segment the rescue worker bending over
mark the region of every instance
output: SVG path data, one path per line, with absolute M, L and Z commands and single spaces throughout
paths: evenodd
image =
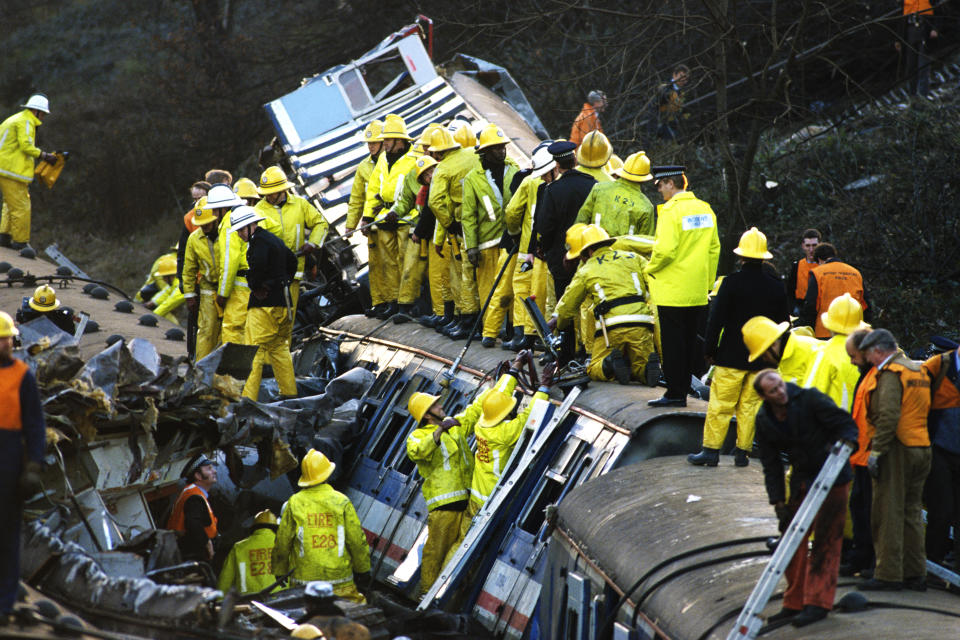
M 811 387 L 816 376 L 823 357 L 823 343 L 811 337 L 789 330 L 789 322 L 785 321 L 778 324 L 764 316 L 756 316 L 749 319 L 742 327 L 743 340 L 749 353 L 748 362 L 753 362 L 762 357 L 767 364 L 775 366 L 785 382 L 793 383 L 806 388 Z
M 355 575 L 369 578 L 370 554 L 365 535 L 355 510 L 349 499 L 326 482 L 336 467 L 321 452 L 311 449 L 302 460 L 302 474 L 298 484 L 302 489 L 290 497 L 283 509 L 272 557 L 274 575 L 281 576 L 292 570 L 292 582 L 298 584 L 319 580 L 331 583 L 338 597 L 363 604 L 367 601 L 355 586 Z
M 43 411 L 35 377 L 27 364 L 13 356 L 14 338 L 20 334 L 8 313 L 0 311 L 0 512 L 4 519 L 0 532 L 0 625 L 6 623 L 15 603 L 20 579 L 20 566 L 22 500 L 32 496 L 40 490 L 40 476 L 45 448 L 45 427 Z
M 178 496 L 167 524 L 167 528 L 178 533 L 178 541 L 182 557 L 186 561 L 190 560 L 208 562 L 214 557 L 213 541 L 217 535 L 217 519 L 209 502 L 209 491 L 217 480 L 217 472 L 212 461 L 204 456 L 200 456 L 187 467 L 185 477 L 189 482 Z
M 424 480 L 422 487 L 423 496 L 428 509 L 428 537 L 423 547 L 420 580 L 420 595 L 425 594 L 438 577 L 448 552 L 455 547 L 459 537 L 464 513 L 467 507 L 473 469 L 474 457 L 467 440 L 472 433 L 481 413 L 481 407 L 475 403 L 455 417 L 446 416 L 438 396 L 417 392 L 409 398 L 408 409 L 418 426 L 406 440 L 407 456 L 417 464 L 418 471 Z
M 595 224 L 603 229 L 611 236 L 618 236 L 639 234 L 652 236 L 655 229 L 654 211 L 652 203 L 642 191 L 641 183 L 652 180 L 649 158 L 642 151 L 629 156 L 623 166 L 617 170 L 618 180 L 604 182 L 598 181 L 588 195 L 576 218 L 576 223 Z
M 68 310 L 60 308 L 61 304 L 57 298 L 54 290 L 47 284 L 37 287 L 32 297 L 25 300 L 21 308 L 17 310 L 16 317 L 17 323 L 22 324 L 33 320 L 41 316 L 45 316 L 57 327 L 68 334 L 73 335 L 76 329 L 72 315 Z
M 158 316 L 164 317 L 175 324 L 179 324 L 174 312 L 186 301 L 180 289 L 180 283 L 176 276 L 176 255 L 168 254 L 158 259 L 157 268 L 153 275 L 163 286 L 144 306 Z
M 628 384 L 631 378 L 643 381 L 647 360 L 654 347 L 653 336 L 654 317 L 648 301 L 649 297 L 644 271 L 646 260 L 636 253 L 614 249 L 610 247 L 616 240 L 596 225 L 587 225 L 581 233 L 581 247 L 578 253 L 567 253 L 568 260 L 580 259 L 582 263 L 560 300 L 548 324 L 551 329 L 558 326 L 562 328 L 576 317 L 585 301 L 593 307 L 596 324 L 590 363 L 587 368 L 588 374 L 594 380 L 616 380 L 621 384 Z
M 258 187 L 258 192 L 265 197 L 254 207 L 256 211 L 268 220 L 263 226 L 273 234 L 280 238 L 289 250 L 295 254 L 297 261 L 294 277 L 289 285 L 292 311 L 295 316 L 300 291 L 299 285 L 304 273 L 305 255 L 314 253 L 321 247 L 327 234 L 328 224 L 317 209 L 305 199 L 288 192 L 294 185 L 288 181 L 281 167 L 273 166 L 268 168 L 262 173 Z M 293 326 L 292 322 L 283 328 L 284 338 L 289 346 Z
M 176 269 L 176 264 L 178 247 L 174 245 L 169 253 L 164 254 L 158 257 L 153 263 L 143 284 L 134 297 L 134 302 L 145 302 L 151 300 L 159 291 L 165 287 L 163 280 L 155 275 L 159 268 L 161 261 L 168 256 L 173 258 Z M 174 275 L 177 275 L 177 271 L 175 270 Z
M 218 580 L 217 589 L 226 593 L 232 588 L 241 595 L 261 592 L 275 583 L 272 567 L 272 555 L 278 526 L 276 516 L 268 509 L 256 514 L 251 535 L 237 542 L 227 556 Z
M 860 377 L 860 372 L 856 365 L 852 363 L 846 349 L 847 337 L 855 331 L 871 327 L 863 321 L 863 312 L 859 303 L 850 294 L 846 293 L 831 302 L 827 311 L 821 314 L 820 321 L 832 336 L 823 346 L 823 357 L 814 375 L 808 377 L 811 386 L 830 396 L 839 407 L 849 412 L 852 406 L 856 387 Z
M 271 363 L 281 396 L 294 397 L 298 394 L 288 340 L 293 312 L 289 284 L 293 278 L 298 265 L 295 255 L 279 238 L 257 223 L 266 219 L 255 209 L 244 205 L 236 208 L 231 215 L 231 231 L 236 232 L 241 240 L 248 243 L 247 256 L 249 267 L 247 278 L 251 290 L 245 329 L 245 344 L 259 346 L 243 391 L 243 396 L 257 401 L 264 362 Z
M 510 371 L 502 376 L 494 387 L 482 393 L 465 413 L 469 416 L 478 407 L 482 409 L 475 425 L 476 451 L 467 512 L 461 526 L 461 539 L 465 536 L 474 515 L 478 513 L 500 480 L 516 444 L 520 437 L 533 405 L 533 401 L 518 413 L 521 392 L 514 393 L 520 368 L 527 353 L 522 351 L 511 363 Z M 534 401 L 538 399 L 548 400 L 549 387 L 541 386 L 533 397 Z M 551 363 L 543 372 L 543 380 L 550 380 L 555 365 Z

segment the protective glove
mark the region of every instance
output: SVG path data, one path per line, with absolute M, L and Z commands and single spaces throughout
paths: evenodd
M 399 218 L 398 214 L 394 211 L 390 209 L 385 216 L 385 221 L 389 223 L 396 223 Z
M 467 258 L 471 265 L 475 267 L 479 266 L 480 256 L 480 250 L 477 248 L 471 248 L 467 250 Z
M 441 245 L 434 244 L 434 249 L 436 253 L 439 257 L 443 258 L 443 246 Z
M 221 309 L 225 308 L 228 302 L 228 298 L 225 297 L 217 294 L 216 299 L 216 303 Z
M 57 157 L 55 154 L 47 152 L 41 152 L 40 159 L 49 163 L 53 164 L 57 161 Z
M 448 232 L 455 235 L 459 236 L 463 236 L 462 224 L 458 221 L 453 221 L 448 228 Z
M 312 243 L 307 242 L 302 245 L 301 250 L 302 254 L 312 254 L 317 250 L 317 246 Z
M 364 236 L 368 236 L 373 229 L 371 225 L 375 219 L 372 217 L 363 217 L 361 220 L 361 227 L 360 231 Z
M 34 495 L 41 490 L 41 475 L 42 467 L 40 463 L 32 461 L 28 461 L 25 465 L 18 482 L 19 495 L 24 499 Z
M 880 464 L 879 466 L 880 454 L 873 452 L 871 452 L 868 458 L 867 463 L 868 472 L 871 477 L 875 479 L 879 478 L 880 472 Z
M 776 516 L 778 519 L 778 529 L 781 534 L 785 533 L 792 519 L 789 510 L 785 504 L 774 505 Z

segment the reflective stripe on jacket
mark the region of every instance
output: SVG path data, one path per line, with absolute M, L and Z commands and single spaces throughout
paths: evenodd
M 625 180 L 603 182 L 598 180 L 598 184 L 594 186 L 580 210 L 575 220 L 579 223 L 600 225 L 610 236 L 637 235 L 652 235 L 655 229 L 654 210 L 653 205 L 643 192 L 640 184 Z
M 35 165 L 34 160 L 40 156 L 41 151 L 35 144 L 36 128 L 42 123 L 30 109 L 26 109 L 9 117 L 0 124 L 0 176 L 20 182 L 29 183 L 33 182 Z
M 266 229 L 277 235 L 292 252 L 298 253 L 307 241 L 318 247 L 322 246 L 328 230 L 328 223 L 314 206 L 304 198 L 288 193 L 285 202 L 279 206 L 272 205 L 264 198 L 257 203 L 255 209 L 270 220 L 274 225 L 263 225 Z M 300 255 L 298 259 L 297 271 L 294 279 L 302 279 L 306 257 Z
M 434 213 L 439 223 L 447 230 L 454 221 L 460 221 L 463 198 L 463 181 L 466 175 L 474 168 L 480 166 L 479 158 L 473 149 L 460 148 L 449 152 L 436 166 L 431 180 L 428 201 L 428 205 Z
M 300 490 L 291 496 L 284 508 L 278 529 L 272 559 L 274 575 L 284 575 L 292 569 L 294 579 L 303 581 L 322 580 L 337 584 L 352 582 L 354 573 L 363 573 L 370 570 L 370 553 L 366 538 L 355 510 L 349 499 L 326 483 Z
M 603 316 L 607 328 L 649 325 L 653 325 L 654 317 L 651 309 L 644 270 L 647 261 L 638 254 L 602 246 L 585 262 L 580 266 L 558 302 L 554 311 L 559 327 L 564 327 L 578 315 L 585 299 L 592 308 L 601 303 L 614 303 Z M 598 335 L 602 335 L 602 328 L 598 318 L 595 325 Z M 624 300 L 623 304 L 616 304 L 616 300 Z
M 823 347 L 823 356 L 818 368 L 808 376 L 809 385 L 804 385 L 816 388 L 831 397 L 840 408 L 850 411 L 852 406 L 854 390 L 860 377 L 860 373 L 857 367 L 851 363 L 845 347 L 847 336 L 838 334 L 832 337 Z
M 498 247 L 505 227 L 504 216 L 504 207 L 512 197 L 510 186 L 518 168 L 512 159 L 507 158 L 504 165 L 503 186 L 502 194 L 490 172 L 481 166 L 476 167 L 465 176 L 463 183 L 463 196 L 461 212 L 461 218 L 465 248 L 489 249 Z
M 29 368 L 23 361 L 14 358 L 12 364 L 0 369 L 0 430 L 11 431 L 21 431 L 23 427 L 21 411 L 20 396 L 21 385 L 24 377 Z
M 194 484 L 190 484 L 182 491 L 174 505 L 172 512 L 167 524 L 167 528 L 181 533 L 186 531 L 184 512 L 184 506 L 187 500 L 193 496 L 198 496 L 202 498 L 209 514 L 211 524 L 204 527 L 204 531 L 209 539 L 215 538 L 217 534 L 217 519 L 213 512 L 206 495 L 202 489 Z
M 409 458 L 417 464 L 418 471 L 423 479 L 422 491 L 428 510 L 432 511 L 442 506 L 468 499 L 473 471 L 474 455 L 466 439 L 474 433 L 474 427 L 482 412 L 481 405 L 474 402 L 455 418 L 461 423 L 444 432 L 440 438 L 440 445 L 436 444 L 433 435 L 438 425 L 421 425 L 407 437 L 406 446 Z
M 218 579 L 217 589 L 225 593 L 232 587 L 236 589 L 240 595 L 261 592 L 275 583 L 271 559 L 276 533 L 268 527 L 261 527 L 253 532 L 250 536 L 237 542 L 227 556 Z M 276 587 L 273 591 L 280 590 Z
M 198 287 L 201 293 L 213 294 L 216 290 L 219 276 L 215 255 L 214 241 L 207 237 L 199 227 L 188 237 L 184 259 L 183 276 L 182 280 L 184 296 L 187 298 L 196 297 Z
M 533 214 L 537 202 L 539 187 L 544 183 L 541 177 L 526 176 L 521 182 L 516 191 L 512 196 L 504 209 L 504 219 L 508 232 L 513 235 L 520 233 L 519 254 L 530 254 L 530 249 L 532 232 Z
M 372 156 L 368 156 L 360 162 L 355 173 L 351 189 L 348 205 L 346 224 L 346 229 L 355 229 L 360 223 L 363 212 L 366 199 L 366 188 L 376 163 L 376 161 Z
M 249 268 L 246 255 L 247 245 L 236 232 L 231 231 L 229 223 L 225 222 L 220 226 L 215 248 L 219 269 L 219 284 L 217 294 L 225 298 L 229 298 L 235 286 L 249 288 L 246 278 L 246 272 Z
M 381 153 L 370 175 L 366 190 L 363 214 L 364 218 L 374 217 L 374 211 L 379 204 L 383 206 L 375 215 L 375 220 L 382 220 L 393 204 L 400 198 L 407 174 L 416 172 L 415 166 L 418 156 L 411 150 L 396 160 L 393 164 L 388 166 L 387 153 Z
M 778 370 L 785 382 L 791 382 L 806 388 L 812 386 L 812 382 L 816 377 L 824 355 L 823 351 L 824 343 L 812 338 L 789 332 L 782 352 Z
M 715 283 L 720 247 L 716 217 L 709 204 L 696 198 L 691 191 L 682 191 L 677 193 L 667 202 L 659 207 L 658 218 L 656 225 L 656 243 L 645 271 L 650 278 L 650 286 L 654 304 L 665 306 L 700 306 L 708 304 L 708 293 Z

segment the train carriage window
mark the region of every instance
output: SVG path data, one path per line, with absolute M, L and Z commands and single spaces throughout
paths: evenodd
M 563 490 L 563 484 L 552 478 L 544 476 L 538 484 L 532 495 L 532 499 L 528 503 L 518 522 L 520 528 L 532 535 L 537 534 L 544 520 L 544 511 L 548 505 L 555 503 Z
M 394 51 L 393 55 L 381 56 L 365 63 L 361 68 L 364 80 L 375 102 L 379 102 L 391 95 L 398 93 L 404 89 L 413 86 L 413 81 L 403 61 L 398 52 Z
M 350 104 L 351 108 L 354 112 L 362 112 L 370 103 L 370 96 L 359 72 L 356 68 L 352 68 L 345 71 L 338 76 L 338 82 L 346 95 Z
M 389 419 L 384 426 L 378 429 L 373 443 L 369 450 L 369 457 L 376 462 L 383 462 L 385 455 L 390 449 L 396 438 L 396 434 L 401 430 L 407 421 L 408 417 L 397 412 L 390 412 Z

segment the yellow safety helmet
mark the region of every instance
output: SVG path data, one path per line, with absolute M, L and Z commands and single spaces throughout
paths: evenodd
M 603 171 L 609 175 L 618 175 L 616 172 L 624 165 L 623 161 L 618 155 L 614 153 L 603 167 Z
M 12 317 L 7 312 L 0 311 L 0 338 L 5 338 L 18 336 L 19 332 L 15 325 Z
M 583 223 L 575 223 L 568 228 L 565 237 L 565 244 L 567 251 L 564 257 L 568 260 L 574 260 L 578 258 L 582 247 L 582 231 L 587 225 Z
M 597 130 L 593 130 L 586 134 L 576 152 L 576 158 L 579 165 L 590 168 L 599 168 L 604 166 L 609 160 L 613 153 L 612 147 L 606 136 L 601 132 Z
M 36 288 L 32 298 L 28 302 L 29 306 L 33 309 L 40 312 L 46 312 L 54 310 L 58 308 L 60 304 L 53 289 L 49 285 L 45 284 Z
M 157 262 L 157 269 L 152 276 L 157 277 L 162 277 L 172 275 L 176 275 L 177 271 L 177 258 L 173 255 L 163 255 Z
M 744 258 L 761 259 L 770 259 L 774 256 L 767 250 L 767 241 L 766 236 L 755 227 L 751 227 L 750 229 L 742 234 L 739 244 L 732 252 Z
M 267 509 L 257 513 L 254 518 L 254 525 L 271 525 L 276 526 L 278 522 L 276 517 L 271 510 Z
M 415 392 L 408 401 L 408 411 L 418 424 L 422 423 L 423 418 L 434 404 L 439 400 L 439 396 L 420 392 Z
M 452 133 L 454 140 L 458 142 L 462 148 L 474 148 L 477 144 L 477 137 L 467 122 L 463 121 L 456 121 L 459 123 Z
M 639 151 L 629 156 L 623 164 L 616 172 L 619 177 L 626 180 L 634 182 L 645 182 L 654 179 L 650 172 L 651 163 L 644 151 Z
M 413 139 L 408 135 L 406 125 L 404 119 L 400 116 L 396 114 L 389 114 L 384 117 L 383 127 L 380 136 L 380 140 L 393 139 L 401 139 L 409 141 Z
M 481 132 L 478 141 L 477 149 L 481 150 L 493 146 L 500 145 L 504 145 L 510 142 L 510 138 L 505 135 L 502 129 L 495 124 L 492 123 L 485 126 Z
M 418 158 L 415 164 L 416 168 L 418 181 L 422 174 L 430 168 L 435 166 L 439 163 L 433 157 L 427 156 L 423 156 Z
M 314 625 L 305 623 L 297 625 L 291 632 L 290 637 L 306 640 L 313 640 L 319 638 L 325 638 L 324 634 L 319 628 Z
M 311 487 L 322 483 L 328 479 L 335 469 L 336 465 L 332 462 L 322 453 L 314 449 L 310 449 L 304 457 L 302 463 L 302 473 L 298 485 L 302 487 Z
M 430 145 L 427 151 L 434 152 L 442 152 L 461 148 L 459 143 L 455 141 L 450 132 L 445 128 L 442 127 L 434 131 L 430 139 Z
M 789 329 L 789 322 L 776 323 L 764 316 L 754 316 L 745 323 L 741 329 L 745 345 L 749 352 L 748 362 L 752 362 L 756 360 L 782 335 Z
M 863 311 L 859 302 L 848 293 L 844 293 L 843 295 L 834 299 L 830 304 L 827 311 L 820 315 L 822 324 L 829 330 L 837 334 L 848 335 L 859 329 L 867 329 L 871 326 L 863 321 Z
M 609 236 L 608 232 L 598 225 L 592 224 L 586 226 L 581 232 L 581 238 L 580 249 L 578 255 L 589 248 L 595 249 L 600 247 L 609 245 L 614 243 L 616 239 Z
M 367 124 L 363 131 L 363 139 L 365 143 L 374 143 L 382 141 L 381 133 L 382 133 L 384 123 L 380 119 L 376 119 Z
M 482 427 L 492 427 L 497 425 L 504 420 L 518 403 L 518 399 L 513 395 L 499 389 L 494 388 L 487 394 L 482 403 L 482 414 L 478 421 L 478 425 Z
M 235 184 L 233 189 L 236 195 L 245 199 L 250 198 L 259 199 L 260 196 L 257 190 L 257 185 L 250 179 L 242 176 Z
M 282 169 L 278 166 L 269 166 L 261 175 L 257 190 L 260 195 L 267 195 L 284 191 L 294 186 L 293 184 L 288 181 L 286 176 Z
M 192 218 L 193 225 L 200 227 L 209 223 L 216 222 L 217 218 L 212 209 L 204 209 L 207 203 L 207 197 L 205 196 L 200 198 L 195 205 L 195 212 Z

